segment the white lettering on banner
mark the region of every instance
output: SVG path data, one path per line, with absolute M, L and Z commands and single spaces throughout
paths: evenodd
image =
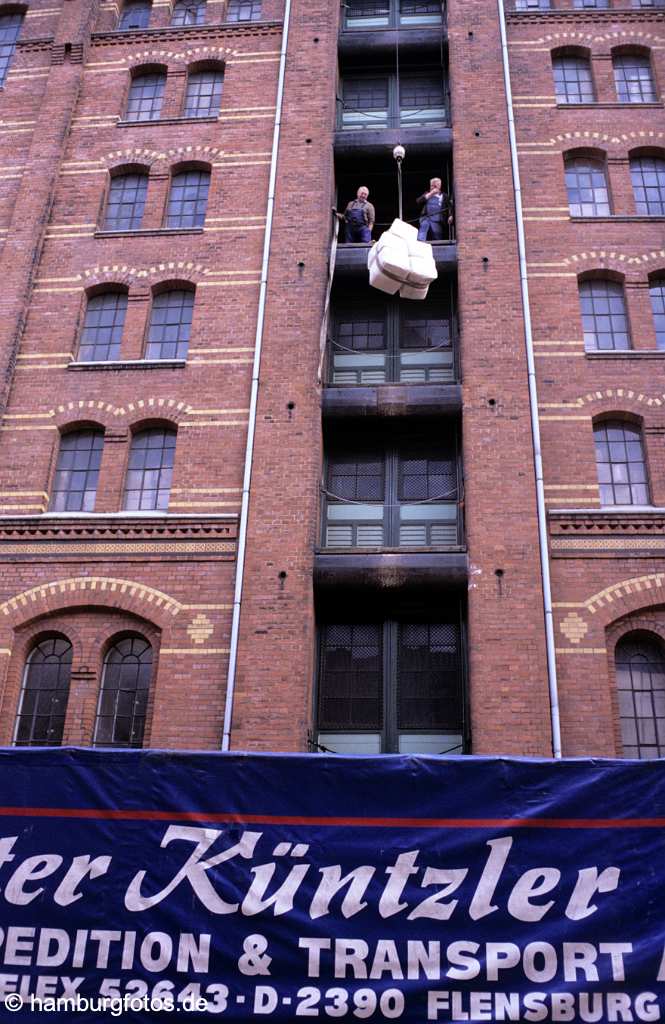
M 161 904 L 184 886 L 208 912 L 216 915 L 281 916 L 291 913 L 304 895 L 303 884 L 315 867 L 320 877 L 312 895 L 297 910 L 314 920 L 336 912 L 348 920 L 367 909 L 370 883 L 376 880 L 378 867 L 364 864 L 343 872 L 341 864 L 317 866 L 303 859 L 310 847 L 304 843 L 280 843 L 272 850 L 273 860 L 258 864 L 253 863 L 261 841 L 270 838 L 268 833 L 244 830 L 233 844 L 214 854 L 213 847 L 229 835 L 228 830 L 171 824 L 161 838 L 160 849 L 168 849 L 168 857 L 154 858 L 160 872 L 174 871 L 169 881 L 153 892 L 150 867 L 135 873 L 124 894 L 125 909 L 138 914 Z M 599 911 L 598 897 L 619 889 L 620 869 L 615 866 L 579 868 L 574 882 L 554 866 L 527 867 L 517 878 L 507 865 L 515 849 L 512 835 L 486 841 L 484 865 L 472 891 L 469 884 L 470 866 L 420 865 L 420 849 L 400 853 L 382 870 L 387 877 L 374 908 L 384 920 L 404 914 L 407 920 L 448 920 L 465 912 L 475 922 L 502 910 L 515 920 L 536 925 L 557 908 L 567 919 L 580 922 Z M 50 886 L 54 903 L 64 908 L 90 895 L 91 883 L 111 872 L 112 857 L 83 854 L 73 857 L 59 881 L 54 877 L 65 864 L 60 854 L 45 853 L 27 857 L 13 866 L 2 893 L 6 902 L 20 906 L 47 899 Z M 0 869 L 16 860 L 17 836 L 0 839 Z M 224 898 L 225 875 L 220 866 L 234 862 L 228 887 L 234 899 Z M 412 897 L 419 878 L 420 889 L 441 888 L 417 901 Z M 246 861 L 249 876 L 243 886 L 238 883 L 239 861 Z M 506 878 L 511 877 L 511 887 L 506 891 Z
M 0 962 L 6 966 L 31 967 L 61 967 L 66 964 L 76 969 L 107 969 L 112 962 L 114 969 L 133 970 L 140 966 L 152 973 L 161 972 L 173 966 L 177 973 L 208 973 L 210 961 L 211 934 L 207 934 L 148 932 L 137 939 L 137 933 L 133 931 L 79 929 L 70 934 L 65 929 L 7 926 L 6 931 L 0 928 Z

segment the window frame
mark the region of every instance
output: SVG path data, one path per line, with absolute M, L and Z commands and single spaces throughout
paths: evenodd
M 578 279 L 578 289 L 581 319 L 585 352 L 595 352 L 602 353 L 632 350 L 632 333 L 628 306 L 625 293 L 625 281 L 603 275 Z M 614 285 L 620 292 L 624 312 L 615 314 L 611 312 L 607 314 L 594 310 L 590 313 L 584 311 L 584 302 L 588 287 L 595 285 Z M 606 315 L 609 320 L 610 331 L 605 332 L 598 332 L 597 319 Z M 587 344 L 587 337 L 592 333 L 588 328 L 588 322 L 587 317 L 592 317 L 594 325 L 594 343 L 592 347 Z M 613 315 L 622 316 L 625 322 L 625 332 L 617 329 L 613 321 Z M 611 303 L 612 296 L 610 293 L 611 289 L 606 289 L 606 295 L 597 294 L 590 297 L 593 304 L 598 300 L 608 299 Z M 607 335 L 612 338 L 612 347 L 601 347 L 598 343 L 598 338 Z M 625 335 L 626 339 L 626 345 L 617 345 L 614 340 Z M 618 298 L 618 291 L 615 291 L 614 298 Z
M 150 174 L 149 169 L 140 165 L 129 167 L 113 168 L 110 173 L 105 196 L 102 205 L 102 214 L 100 231 L 104 232 L 115 233 L 119 232 L 123 233 L 140 230 L 145 212 L 150 182 Z M 109 211 L 115 182 L 132 177 L 143 179 L 142 183 L 137 187 L 136 191 L 139 196 L 140 214 L 137 219 L 135 210 L 137 206 L 136 201 L 132 206 L 132 225 L 128 227 L 108 227 Z M 142 205 L 140 201 L 140 191 L 143 191 Z M 123 206 L 122 202 L 116 205 Z
M 166 285 L 162 285 L 157 289 L 153 290 L 150 307 L 145 330 L 144 351 L 143 358 L 149 361 L 187 361 L 194 320 L 194 314 L 196 298 L 196 288 L 189 282 L 176 281 Z M 179 337 L 174 340 L 152 339 L 153 330 L 164 326 L 170 322 L 165 320 L 162 324 L 153 322 L 155 310 L 160 309 L 164 306 L 169 309 L 168 299 L 164 304 L 164 296 L 184 293 L 191 294 L 191 318 L 189 322 L 180 320 L 178 324 L 180 328 L 187 325 L 188 329 L 186 337 Z M 175 345 L 177 354 L 171 355 L 154 354 L 151 348 L 159 345 L 161 350 L 166 345 Z M 181 310 L 186 307 L 182 303 Z M 178 351 L 184 348 L 184 352 Z
M 68 637 L 60 633 L 54 633 L 40 637 L 34 638 L 25 657 L 21 679 L 21 683 L 12 735 L 11 745 L 18 748 L 40 746 L 58 747 L 62 746 L 66 724 L 66 719 L 71 686 L 71 678 L 73 658 L 73 646 Z M 69 661 L 60 662 L 58 672 L 59 676 L 63 664 L 68 669 L 66 685 L 62 688 L 65 694 L 62 715 L 54 715 L 54 706 L 58 706 L 55 696 L 59 691 L 59 686 L 51 687 L 50 709 L 48 716 L 49 726 L 54 719 L 62 719 L 62 728 L 57 738 L 47 743 L 34 739 L 35 721 L 38 717 L 47 717 L 38 715 L 38 699 L 29 715 L 30 719 L 29 738 L 25 741 L 18 740 L 22 717 L 29 717 L 23 711 L 26 694 L 32 690 L 36 690 L 40 693 L 49 692 L 47 688 L 26 686 L 31 669 L 31 663 L 37 651 L 45 644 L 66 643 L 69 647 L 61 654 L 69 656 Z M 47 729 L 47 733 L 55 731 L 52 727 Z
M 649 292 L 655 332 L 657 350 L 661 351 L 665 350 L 665 271 L 650 276 L 649 281 Z M 655 292 L 660 293 L 655 296 Z
M 601 510 L 617 508 L 650 507 L 652 502 L 649 467 L 645 442 L 643 424 L 618 415 L 597 420 L 593 424 L 593 437 L 600 506 Z M 641 459 L 630 459 L 627 452 L 627 459 L 612 458 L 611 444 L 622 444 L 625 449 L 627 444 L 636 442 L 640 445 Z M 644 480 L 632 480 L 629 468 L 625 474 L 626 480 L 614 479 L 614 467 L 642 465 Z M 632 487 L 643 487 L 646 493 L 647 501 L 633 501 Z M 618 487 L 629 488 L 631 501 L 617 501 L 616 491 Z M 611 440 L 607 431 L 620 429 L 624 432 L 621 441 Z M 601 480 L 601 466 L 609 466 L 610 480 Z M 599 459 L 599 444 L 607 446 L 608 455 L 607 459 Z M 605 501 L 603 495 L 603 488 L 611 488 L 613 501 L 609 502 Z M 602 430 L 605 436 L 599 437 Z
M 183 95 L 181 117 L 196 120 L 208 118 L 218 118 L 221 111 L 224 91 L 225 75 L 225 65 L 219 64 L 192 65 L 187 70 L 185 86 Z M 196 77 L 211 75 L 218 77 L 218 83 L 213 83 L 213 89 L 211 93 L 211 99 L 216 96 L 216 85 L 218 84 L 218 106 L 210 106 L 204 111 L 198 107 L 194 108 L 190 106 L 190 89 Z M 195 97 L 200 101 L 201 95 L 200 89 Z
M 124 107 L 122 122 L 133 125 L 154 123 L 160 121 L 168 77 L 168 69 L 161 65 L 142 65 L 132 71 Z M 150 109 L 151 115 L 156 112 L 156 116 L 135 118 L 131 117 L 130 104 L 132 100 L 132 92 L 137 81 L 142 78 L 157 77 L 161 78 L 161 90 L 152 97 L 153 102 Z M 156 107 L 155 102 L 157 98 L 159 102 Z
M 11 68 L 11 64 L 15 53 L 17 43 L 20 37 L 23 26 L 27 7 L 22 9 L 6 10 L 3 14 L 0 10 L 0 31 L 2 31 L 2 22 L 5 18 L 8 23 L 15 19 L 15 24 L 16 30 L 12 38 L 8 38 L 7 42 L 0 42 L 0 88 L 5 87 L 7 76 Z
M 588 105 L 597 103 L 597 94 L 591 54 L 589 50 L 556 49 L 551 54 L 552 70 L 556 104 L 563 107 Z M 559 91 L 557 73 L 558 69 L 562 71 L 561 84 L 567 85 L 576 82 L 580 99 L 572 98 L 572 92 L 566 91 L 565 95 Z M 578 62 L 576 69 L 576 79 L 568 78 L 565 73 L 567 69 L 559 62 L 574 61 Z M 582 66 L 588 71 L 588 82 L 580 77 L 579 71 Z M 582 89 L 582 85 L 589 85 L 588 93 Z
M 128 514 L 167 514 L 173 483 L 178 432 L 175 424 L 163 423 L 143 424 L 138 426 L 133 430 L 128 448 L 123 484 L 122 511 Z M 137 467 L 132 466 L 132 457 L 136 450 L 143 450 L 136 443 L 139 438 L 160 432 L 163 436 L 163 442 L 160 448 L 161 456 L 159 466 L 146 466 L 147 456 L 143 456 L 143 464 Z M 158 473 L 155 487 L 145 487 L 146 473 L 149 469 Z M 153 503 L 146 507 L 142 507 L 142 497 L 147 492 L 154 492 L 155 496 Z M 130 486 L 130 473 L 141 473 L 141 487 Z M 138 493 L 140 497 L 136 507 L 130 507 L 129 494 Z M 160 495 L 166 491 L 166 503 L 160 503 Z M 173 437 L 173 445 L 164 443 L 167 437 Z M 164 454 L 169 451 L 173 452 L 170 461 Z M 144 446 L 146 451 L 150 449 L 150 444 Z
M 175 0 L 172 10 L 170 22 L 170 27 L 186 28 L 190 27 L 194 27 L 206 24 L 207 5 L 205 0 Z M 175 20 L 181 11 L 186 12 L 192 8 L 196 8 L 196 18 L 194 21 L 180 20 Z
M 665 152 L 661 151 L 657 153 L 649 152 L 634 152 L 629 154 L 629 169 L 636 215 L 647 217 L 665 217 Z M 649 203 L 647 196 L 647 188 L 655 186 L 646 185 L 645 174 L 649 171 L 642 166 L 643 161 L 651 161 L 662 166 L 656 166 L 653 172 L 657 178 L 656 188 L 659 194 L 659 200 L 660 208 L 658 212 L 652 212 L 648 209 Z M 638 195 L 639 190 L 644 190 L 646 210 L 641 210 Z M 640 183 L 636 183 L 636 177 L 639 173 Z
M 600 153 L 582 152 L 574 150 L 564 153 L 564 176 L 569 209 L 571 218 L 603 218 L 612 216 L 613 207 L 606 155 Z M 606 202 L 599 202 L 596 197 L 596 193 L 602 190 L 592 183 L 590 187 L 580 184 L 580 175 L 584 173 L 591 176 L 602 172 L 604 190 Z M 576 203 L 571 202 L 571 190 L 573 189 L 580 193 L 586 188 L 594 194 L 593 202 L 587 203 L 582 202 Z M 568 177 L 573 171 L 576 175 L 577 181 L 572 187 Z M 584 207 L 593 207 L 593 212 L 583 212 Z M 586 169 L 574 166 L 586 163 Z M 602 212 L 598 212 L 598 207 L 606 207 Z M 579 207 L 579 212 L 575 212 L 575 207 Z
M 395 69 L 379 68 L 358 72 L 348 69 L 340 73 L 338 88 L 337 130 L 342 132 L 406 129 L 413 127 L 418 129 L 449 130 L 451 126 L 449 83 L 447 68 L 437 65 L 401 69 L 399 83 Z M 443 110 L 443 118 L 425 118 L 421 124 L 404 120 L 402 112 L 413 108 L 402 106 L 401 90 L 405 84 L 418 79 L 432 79 L 441 75 L 442 104 L 418 108 L 422 110 Z M 346 106 L 345 91 L 350 82 L 359 82 L 363 79 L 367 81 L 374 79 L 381 81 L 386 85 L 387 105 L 384 109 L 379 107 L 362 109 Z M 345 122 L 345 111 L 349 110 L 361 116 L 367 116 L 373 109 L 380 110 L 374 123 L 369 116 L 369 121 L 354 120 Z
M 128 306 L 128 291 L 126 287 L 110 286 L 95 291 L 91 294 L 86 295 L 79 334 L 76 349 L 76 362 L 88 363 L 117 361 L 120 356 Z M 113 333 L 119 328 L 118 342 L 99 344 L 94 338 L 92 342 L 86 341 L 86 331 L 95 332 L 101 325 L 91 325 L 87 323 L 94 302 L 99 299 L 104 299 L 108 297 L 124 297 L 124 303 L 115 302 L 115 314 L 122 306 L 122 317 L 119 323 L 114 322 L 111 326 Z M 108 354 L 101 358 L 94 358 L 94 354 L 85 358 L 81 357 L 83 347 L 110 349 L 114 354 Z
M 378 29 L 407 29 L 411 27 L 417 28 L 442 25 L 444 22 L 443 3 L 434 0 L 439 9 L 439 17 L 435 18 L 431 15 L 426 15 L 422 18 L 412 17 L 405 19 L 401 11 L 402 5 L 406 0 L 382 0 L 389 11 L 382 20 L 380 16 L 366 16 L 362 19 L 365 23 L 361 25 L 352 23 L 354 19 L 349 16 L 350 8 L 347 4 L 344 14 L 342 30 L 346 32 L 371 31 Z
M 261 21 L 263 16 L 262 7 L 262 0 L 236 0 L 241 6 L 249 4 L 251 5 L 250 17 L 246 18 L 236 17 L 229 18 L 232 4 L 230 0 L 227 4 L 225 15 L 225 21 L 232 24 L 239 23 L 245 23 Z M 258 7 L 258 16 L 254 15 Z
M 396 297 L 374 296 L 349 301 L 333 295 L 331 310 L 326 387 L 355 387 L 380 384 L 453 383 L 459 379 L 457 318 L 454 288 L 451 281 L 446 299 L 431 290 L 427 300 L 416 309 L 406 305 Z M 427 312 L 430 305 L 440 308 L 447 302 L 449 315 L 443 318 L 429 317 L 447 322 L 450 341 L 449 346 L 419 348 L 403 346 L 402 342 L 405 331 L 402 326 L 410 313 Z M 358 321 L 383 321 L 384 348 L 380 349 L 367 348 L 347 351 L 340 336 L 340 323 L 356 323 L 356 312 Z M 437 371 L 436 365 L 423 358 L 423 366 L 419 369 L 417 355 L 431 353 L 438 351 L 450 356 Z M 338 355 L 341 361 L 339 367 L 334 366 Z M 370 357 L 362 366 L 362 356 Z M 422 380 L 415 377 L 422 372 Z M 381 357 L 384 365 L 378 364 Z M 355 380 L 348 379 L 353 375 Z
M 470 721 L 468 703 L 467 648 L 465 625 L 459 604 L 452 603 L 438 617 L 428 613 L 399 614 L 396 610 L 391 614 L 374 617 L 364 614 L 354 614 L 351 621 L 341 622 L 339 616 L 326 615 L 324 619 L 317 623 L 316 668 L 313 696 L 314 748 L 321 751 L 320 739 L 324 737 L 329 740 L 336 734 L 365 736 L 379 734 L 379 754 L 398 753 L 400 737 L 428 737 L 437 732 L 441 733 L 443 743 L 445 736 L 459 736 L 462 743 L 444 749 L 439 753 L 451 755 L 470 753 Z M 400 728 L 398 720 L 398 671 L 399 629 L 410 625 L 415 626 L 453 626 L 457 632 L 457 702 L 455 707 L 457 730 L 453 733 L 451 729 Z M 322 728 L 322 703 L 324 688 L 325 633 L 328 629 L 340 626 L 355 628 L 365 626 L 378 627 L 381 646 L 380 655 L 380 725 L 376 728 L 366 727 Z M 324 744 L 323 752 L 337 752 Z
M 149 28 L 152 12 L 152 5 L 151 0 L 126 0 L 119 15 L 116 31 L 121 32 L 128 32 L 143 31 Z M 127 13 L 134 8 L 139 10 L 143 14 L 148 15 L 145 18 L 145 24 L 137 25 L 122 25 Z
M 365 438 L 360 446 L 350 436 L 326 445 L 324 454 L 320 546 L 322 551 L 352 552 L 359 550 L 450 550 L 463 544 L 462 504 L 463 472 L 458 425 L 451 420 L 449 436 L 438 446 L 429 438 L 419 435 L 388 439 L 377 436 Z M 419 459 L 429 462 L 437 460 L 452 464 L 455 478 L 454 497 L 408 500 L 400 496 L 403 463 Z M 381 465 L 382 497 L 375 499 L 338 498 L 334 496 L 331 472 L 334 464 L 344 460 L 357 466 L 365 462 Z M 430 518 L 405 515 L 404 510 L 422 505 L 434 512 Z M 425 543 L 418 543 L 413 537 L 424 530 Z M 358 543 L 359 531 L 364 531 L 365 541 Z M 350 542 L 343 542 L 344 530 L 351 537 Z M 332 540 L 335 530 L 338 538 L 336 542 Z M 436 531 L 441 539 L 432 539 Z
M 98 487 L 105 442 L 105 429 L 97 424 L 80 424 L 59 435 L 58 450 L 49 493 L 48 513 L 59 515 L 74 514 L 95 511 Z M 72 448 L 74 452 L 81 450 L 89 452 L 90 456 L 84 469 L 67 468 L 61 466 L 62 457 L 67 449 L 64 444 L 70 439 L 80 438 L 89 435 L 97 442 L 86 449 Z M 85 473 L 86 479 L 84 489 L 57 487 L 59 476 L 67 471 L 71 474 L 76 472 Z M 82 494 L 81 508 L 66 508 L 69 503 L 70 495 Z M 57 508 L 56 495 L 65 495 L 64 508 Z M 86 496 L 92 492 L 92 508 L 85 508 Z M 94 488 L 90 486 L 90 480 L 94 480 Z M 93 455 L 99 453 L 96 461 Z
M 658 634 L 642 629 L 634 629 L 622 635 L 615 645 L 613 662 L 614 666 L 615 682 L 614 694 L 616 703 L 622 757 L 645 761 L 654 759 L 640 756 L 644 748 L 655 749 L 655 757 L 665 757 L 665 714 L 658 716 L 654 693 L 662 691 L 665 699 L 665 643 Z M 648 667 L 650 682 L 648 687 L 634 685 L 633 674 L 635 670 L 627 655 L 622 662 L 620 648 L 633 644 L 638 650 L 631 652 L 633 659 L 638 652 L 645 658 Z M 640 720 L 653 722 L 655 741 L 651 744 L 640 738 L 638 724 Z M 639 706 L 638 697 L 648 694 L 652 712 L 648 715 L 638 714 Z M 635 741 L 630 743 L 624 723 L 635 723 Z M 629 701 L 622 701 L 623 693 L 629 694 L 632 714 L 624 714 L 624 705 Z M 648 646 L 660 651 L 661 658 L 649 659 Z M 629 674 L 629 685 L 622 685 L 622 669 Z M 653 686 L 653 676 L 662 678 L 662 687 Z M 663 740 L 659 738 L 659 721 L 663 726 Z M 629 747 L 637 748 L 636 752 L 631 754 L 626 752 Z M 654 672 L 654 667 L 660 668 L 661 672 Z
M 172 169 L 164 213 L 163 223 L 165 228 L 171 230 L 190 230 L 202 228 L 205 223 L 210 195 L 210 189 L 212 176 L 210 165 L 181 166 Z M 207 185 L 205 195 L 205 203 L 202 217 L 198 222 L 191 224 L 171 223 L 172 214 L 171 209 L 174 186 L 178 179 L 190 174 L 207 175 Z M 198 214 L 198 206 L 202 200 L 197 194 L 196 205 Z M 182 221 L 184 215 L 181 210 L 178 220 Z M 183 199 L 182 203 L 192 201 Z M 199 183 L 196 190 L 201 189 Z
M 611 56 L 613 74 L 617 103 L 628 106 L 651 104 L 659 102 L 658 88 L 651 51 L 637 48 L 627 48 L 613 49 Z M 644 98 L 644 90 L 643 83 L 647 80 L 640 78 L 636 79 L 640 84 L 640 99 L 632 99 L 630 90 L 627 90 L 627 95 L 623 97 L 620 79 L 618 75 L 618 62 L 628 58 L 638 59 L 642 61 L 644 66 L 649 72 L 649 80 L 650 90 L 652 94 L 650 98 Z M 624 85 L 628 83 L 624 73 Z
M 103 656 L 92 741 L 92 747 L 102 749 L 142 749 L 145 743 L 156 664 L 155 647 L 152 641 L 142 634 L 134 631 L 115 636 L 107 645 Z M 142 642 L 147 646 L 142 653 L 149 654 L 148 683 L 139 687 L 140 673 L 139 668 L 137 684 L 133 690 L 123 689 L 120 685 L 115 688 L 115 701 L 112 715 L 102 715 L 101 710 L 105 692 L 105 683 L 112 652 L 128 642 L 132 644 L 137 641 Z M 130 722 L 130 740 L 126 742 L 116 739 L 115 735 L 118 718 L 127 718 L 118 714 L 118 696 L 124 692 L 134 692 Z M 101 721 L 109 717 L 112 719 L 111 741 L 103 741 L 99 739 Z M 137 718 L 141 721 L 138 737 L 136 741 L 132 741 Z M 141 693 L 145 694 L 144 701 L 140 703 L 137 696 Z M 137 713 L 137 705 L 142 708 L 143 713 Z

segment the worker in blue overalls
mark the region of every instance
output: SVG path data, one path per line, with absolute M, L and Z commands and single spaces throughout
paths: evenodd
M 442 183 L 440 178 L 432 178 L 430 182 L 430 190 L 416 200 L 417 205 L 422 208 L 419 224 L 418 239 L 422 241 L 430 240 L 435 241 L 443 240 L 445 231 L 444 224 L 451 225 L 453 221 L 449 196 L 442 191 Z
M 368 201 L 369 191 L 367 187 L 361 186 L 357 191 L 356 199 L 348 203 L 343 215 L 335 212 L 338 218 L 345 223 L 345 242 L 371 243 L 372 230 L 375 222 L 375 210 L 373 205 Z

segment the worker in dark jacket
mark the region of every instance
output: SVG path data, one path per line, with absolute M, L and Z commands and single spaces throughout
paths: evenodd
M 361 186 L 357 191 L 356 199 L 348 203 L 343 214 L 337 213 L 338 218 L 345 223 L 345 238 L 346 242 L 370 243 L 373 228 L 375 221 L 375 210 L 373 205 L 368 201 L 369 191 L 367 187 Z
M 416 200 L 417 205 L 422 208 L 419 224 L 418 240 L 425 241 L 429 240 L 436 241 L 444 240 L 444 224 L 452 225 L 453 220 L 451 210 L 450 197 L 442 191 L 442 183 L 440 178 L 432 178 L 430 182 L 430 190 Z

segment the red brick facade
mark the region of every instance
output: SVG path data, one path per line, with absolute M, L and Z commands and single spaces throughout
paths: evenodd
M 208 0 L 205 25 L 170 27 L 170 3 L 155 0 L 147 30 L 116 32 L 118 8 L 111 2 L 34 0 L 28 9 L 0 99 L 0 358 L 3 416 L 0 432 L 0 743 L 11 744 L 26 656 L 41 636 L 67 636 L 74 650 L 63 743 L 91 744 L 104 657 L 113 638 L 136 632 L 151 642 L 155 656 L 144 745 L 215 750 L 220 745 L 229 659 L 237 548 L 284 16 L 284 0 L 263 0 L 261 21 L 226 22 L 227 0 Z M 636 10 L 617 0 L 609 11 L 572 10 L 572 0 L 553 0 L 554 11 L 508 13 L 509 52 L 516 114 L 544 457 L 564 755 L 621 754 L 613 650 L 619 637 L 635 629 L 665 637 L 661 597 L 665 516 L 664 402 L 648 282 L 665 269 L 665 217 L 636 216 L 628 162 L 634 152 L 665 153 L 663 103 L 617 104 L 611 51 L 650 53 L 658 97 L 665 77 L 665 12 Z M 455 202 L 466 574 L 463 608 L 472 753 L 551 754 L 543 601 L 515 209 L 497 7 L 486 0 L 449 0 L 447 15 Z M 317 592 L 315 583 L 323 453 L 321 343 L 330 251 L 330 208 L 335 199 L 335 131 L 339 10 L 331 0 L 292 0 L 250 492 L 231 743 L 235 749 L 304 750 L 315 724 Z M 600 510 L 592 424 L 609 415 L 643 425 L 653 509 L 635 513 Z M 178 431 L 168 515 L 122 513 L 124 485 L 133 435 L 155 425 Z M 94 514 L 48 515 L 61 436 L 82 427 L 105 432 Z M 624 282 L 632 339 L 631 351 L 585 354 L 577 284 L 586 275 Z M 194 290 L 194 313 L 187 359 L 147 360 L 145 349 L 154 298 L 167 288 Z M 118 358 L 96 365 L 77 358 L 88 301 L 112 287 L 128 296 Z M 613 207 L 610 217 L 570 218 L 563 160 L 575 151 L 600 155 L 607 164 Z M 171 176 L 189 168 L 210 172 L 210 193 L 203 227 L 164 228 Z M 103 230 L 110 179 L 121 171 L 149 175 L 140 230 Z M 598 102 L 565 106 L 555 101 L 551 54 L 589 52 Z M 188 73 L 211 66 L 225 72 L 220 114 L 195 118 L 182 116 Z M 160 118 L 135 124 L 124 118 L 133 75 L 166 72 Z M 364 598 L 368 603 L 403 600 L 385 577 Z M 433 610 L 449 600 L 448 584 L 440 583 L 425 596 Z

